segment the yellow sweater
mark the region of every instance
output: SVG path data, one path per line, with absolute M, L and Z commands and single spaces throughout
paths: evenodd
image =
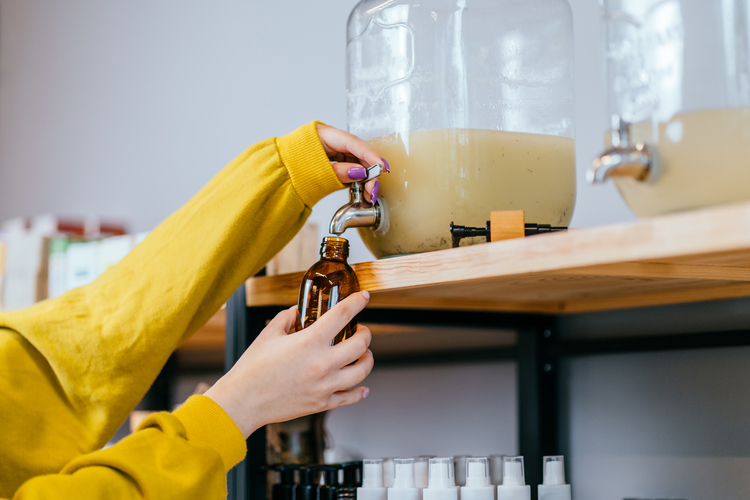
M 138 431 L 108 449 L 100 450 L 149 388 L 172 351 L 210 318 L 245 279 L 260 270 L 300 229 L 317 200 L 343 186 L 337 181 L 317 135 L 314 122 L 288 135 L 255 144 L 228 165 L 191 200 L 157 228 L 122 261 L 91 284 L 25 310 L 0 314 L 0 498 L 26 499 L 173 498 L 209 499 L 226 497 L 226 472 L 243 458 L 247 449 L 241 432 L 225 412 L 208 398 L 196 395 L 174 413 L 157 413 L 143 422 Z

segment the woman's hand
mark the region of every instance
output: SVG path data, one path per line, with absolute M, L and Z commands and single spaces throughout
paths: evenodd
M 368 304 L 369 292 L 359 292 L 348 297 L 331 309 L 313 324 L 301 331 L 291 334 L 297 314 L 296 306 L 278 314 L 245 352 L 233 368 L 205 393 L 225 410 L 247 438 L 253 431 L 266 424 L 283 421 L 355 403 L 368 396 L 369 390 L 365 387 L 350 388 L 360 383 L 371 371 L 374 361 L 369 348 L 371 334 L 368 328 L 360 325 L 355 335 L 334 346 L 330 345 L 332 340 L 350 320 Z M 348 366 L 357 359 L 357 364 Z
M 386 172 L 390 172 L 390 167 L 387 161 L 379 156 L 377 152 L 369 146 L 366 142 L 351 134 L 329 126 L 317 124 L 317 132 L 325 151 L 330 159 L 334 162 L 332 166 L 338 178 L 341 183 L 348 183 L 360 181 L 367 176 L 366 169 L 377 163 L 382 164 Z M 372 203 L 377 200 L 380 184 L 378 179 L 372 179 L 365 184 L 365 199 Z

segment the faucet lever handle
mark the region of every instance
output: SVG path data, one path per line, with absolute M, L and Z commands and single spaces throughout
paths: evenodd
M 365 179 L 359 182 L 363 184 L 377 177 L 382 173 L 383 169 L 382 165 L 376 163 L 367 169 L 367 175 Z

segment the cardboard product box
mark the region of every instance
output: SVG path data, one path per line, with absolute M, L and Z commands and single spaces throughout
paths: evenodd
M 7 245 L 5 265 L 4 301 L 6 310 L 13 310 L 28 307 L 47 297 L 48 274 L 48 237 L 30 231 L 20 230 L 14 230 L 7 233 Z
M 89 284 L 95 280 L 98 276 L 98 259 L 99 241 L 90 241 L 88 242 L 73 242 L 69 244 L 66 253 L 66 287 L 68 290 Z
M 98 251 L 97 276 L 105 272 L 111 267 L 120 262 L 134 247 L 135 238 L 131 235 L 123 235 L 121 236 L 114 236 L 100 240 Z

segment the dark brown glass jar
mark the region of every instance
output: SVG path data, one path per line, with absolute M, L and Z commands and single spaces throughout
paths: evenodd
M 295 330 L 298 331 L 309 326 L 336 304 L 351 294 L 360 291 L 358 280 L 354 271 L 347 263 L 349 248 L 348 240 L 338 237 L 325 237 L 322 242 L 320 254 L 322 258 L 308 270 L 301 283 L 298 306 L 299 313 Z M 356 331 L 357 326 L 356 317 L 332 340 L 332 346 L 352 336 Z

